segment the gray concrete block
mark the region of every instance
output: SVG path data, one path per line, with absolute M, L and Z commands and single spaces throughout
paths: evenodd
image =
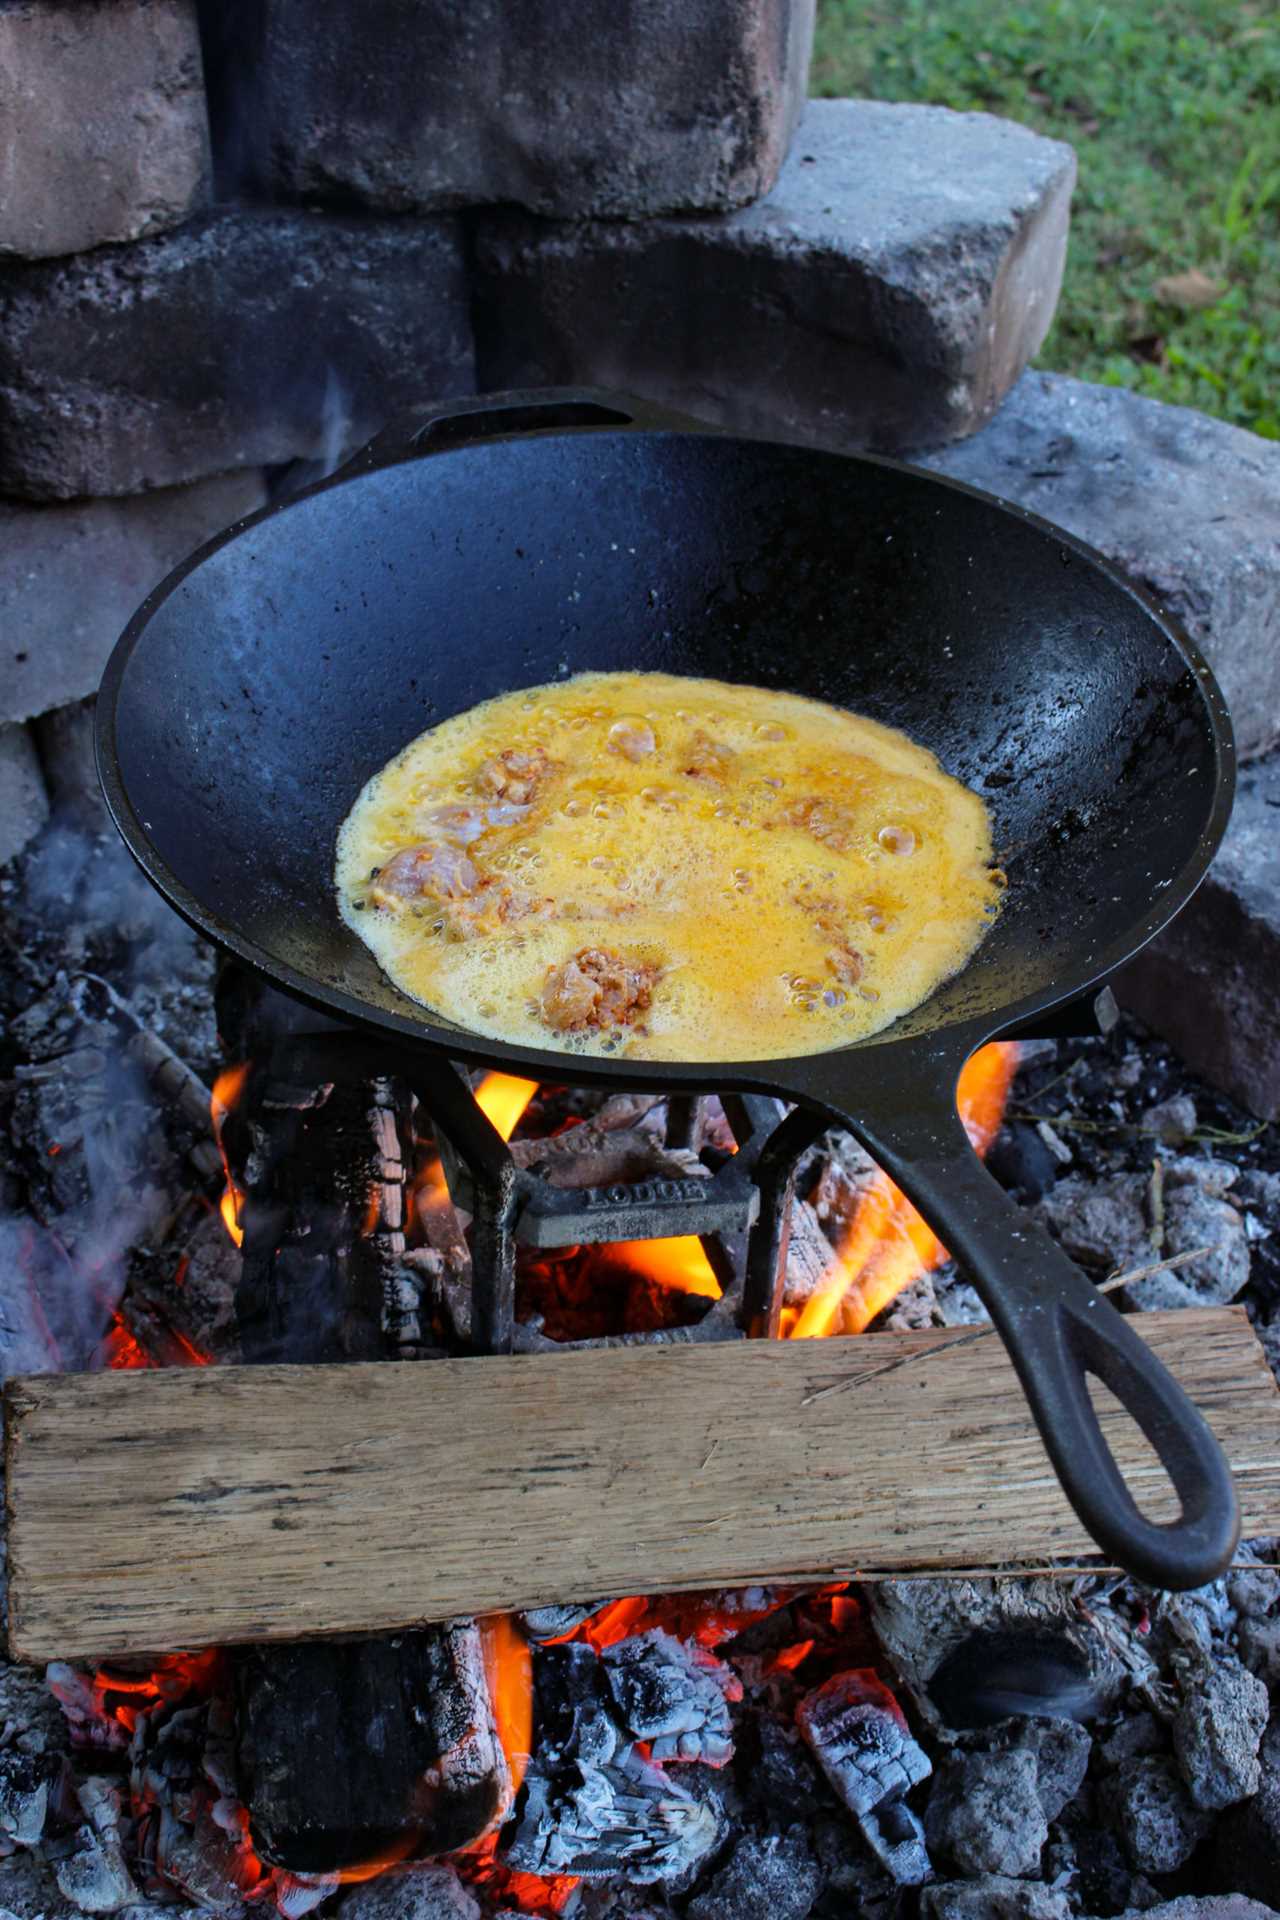
M 1094 546 L 1126 571 L 1179 621 L 1205 653 L 1228 698 L 1242 755 L 1257 755 L 1280 738 L 1280 445 L 1190 410 L 1059 375 L 1026 373 L 989 426 L 971 441 L 927 458 L 924 464 L 1027 507 Z
M 1280 1118 L 1280 1009 L 1276 984 L 1280 977 L 1280 755 L 1242 770 L 1233 817 L 1216 860 L 1200 889 L 1176 920 L 1123 971 L 1115 987 L 1120 1000 L 1173 1044 L 1188 1064 L 1264 1120 Z
M 319 31 L 313 0 L 253 0 L 248 12 L 232 0 L 212 0 L 205 23 L 221 175 L 281 198 L 400 212 L 511 202 L 546 215 L 632 218 L 672 210 L 720 210 L 745 204 L 771 188 L 805 102 L 815 0 L 717 0 L 714 6 L 667 0 L 623 8 L 604 0 L 483 0 L 332 0 Z
M 1072 149 L 993 116 L 871 101 L 810 101 L 777 185 L 759 204 L 719 219 L 657 219 L 637 226 L 597 221 L 553 226 L 510 212 L 481 216 L 477 233 L 477 347 L 482 389 L 576 383 L 623 388 L 744 432 L 784 435 L 838 447 L 889 450 L 944 444 L 986 421 L 1042 340 L 1052 317 L 1061 278 L 1075 165 Z
M 108 654 L 130 616 L 153 586 L 202 542 L 265 503 L 265 491 L 259 471 L 223 475 L 188 486 L 126 499 L 37 506 L 0 502 L 0 723 L 26 719 L 95 693 Z
M 15 858 L 48 818 L 49 803 L 35 746 L 26 727 L 19 725 L 0 725 L 0 867 Z
M 31 0 L 0 8 L 0 254 L 51 257 L 156 233 L 175 225 L 208 200 L 210 179 L 209 138 L 195 0 L 114 0 L 111 6 L 66 0 Z
M 459 224 L 453 216 L 394 221 L 267 209 L 222 209 L 161 238 L 52 263 L 11 263 L 0 268 L 0 492 L 38 499 L 126 493 L 167 486 L 235 468 L 313 457 L 373 432 L 401 407 L 474 389 L 469 300 Z

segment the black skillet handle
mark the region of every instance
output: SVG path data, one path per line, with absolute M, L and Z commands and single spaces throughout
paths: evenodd
M 858 1054 L 813 1056 L 806 1096 L 840 1117 L 908 1197 L 970 1276 L 1008 1350 L 1058 1478 L 1083 1525 L 1114 1563 L 1153 1586 L 1176 1590 L 1196 1587 L 1217 1577 L 1229 1562 L 1239 1534 L 1238 1503 L 1225 1456 L 1198 1410 L 1137 1333 L 1029 1215 L 1008 1197 L 971 1147 L 955 1107 L 956 1060 L 906 1043 L 893 1046 L 894 1072 L 890 1085 L 872 1068 L 856 1083 Z M 1095 1375 L 1136 1420 L 1167 1472 L 1182 1505 L 1177 1521 L 1158 1525 L 1141 1514 L 1105 1441 L 1086 1384 L 1086 1372 Z
M 385 465 L 408 457 L 498 437 L 552 430 L 639 428 L 653 430 L 715 432 L 716 428 L 637 397 L 604 390 L 571 387 L 516 390 L 444 400 L 418 408 L 388 424 L 345 463 L 343 473 Z

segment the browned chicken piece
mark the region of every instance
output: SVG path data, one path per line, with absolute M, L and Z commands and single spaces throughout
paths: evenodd
M 500 803 L 483 807 L 450 803 L 436 806 L 417 816 L 417 824 L 458 846 L 469 846 L 490 829 L 507 827 L 521 822 L 529 810 L 527 806 Z
M 585 948 L 549 973 L 542 992 L 543 1017 L 550 1026 L 563 1033 L 631 1026 L 652 1004 L 652 991 L 661 970 L 653 964 L 630 961 L 614 950 Z
M 425 844 L 400 850 L 376 875 L 368 892 L 376 906 L 394 909 L 420 899 L 459 900 L 472 896 L 481 883 L 479 872 L 465 852 L 449 845 Z
M 692 746 L 682 771 L 688 777 L 722 783 L 727 775 L 731 761 L 734 757 L 733 750 L 727 746 L 714 741 L 700 728 L 694 735 Z
M 638 763 L 656 750 L 656 738 L 653 728 L 648 723 L 637 720 L 622 719 L 610 727 L 608 735 L 608 749 L 619 753 L 633 763 Z
M 517 805 L 526 805 L 532 802 L 538 789 L 553 769 L 554 763 L 541 747 L 528 749 L 510 748 L 485 760 L 476 773 L 475 784 L 477 791 L 489 798 Z
M 828 968 L 836 980 L 843 986 L 854 986 L 861 980 L 864 968 L 863 957 L 858 951 L 843 943 L 829 951 L 826 958 Z
M 807 832 L 821 844 L 838 853 L 847 852 L 852 844 L 853 834 L 853 817 L 850 810 L 833 801 L 821 798 L 811 798 L 794 803 L 788 808 L 784 817 L 789 824 Z

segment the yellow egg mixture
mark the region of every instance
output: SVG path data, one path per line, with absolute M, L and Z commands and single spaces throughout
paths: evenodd
M 471 1030 L 514 1043 L 641 1059 L 704 1062 L 778 1057 L 835 1048 L 876 1031 L 917 1004 L 969 958 L 996 911 L 1003 876 L 993 872 L 989 820 L 982 802 L 900 731 L 799 696 L 708 680 L 628 672 L 590 674 L 492 699 L 423 733 L 367 783 L 339 833 L 336 878 L 341 913 L 405 994 Z

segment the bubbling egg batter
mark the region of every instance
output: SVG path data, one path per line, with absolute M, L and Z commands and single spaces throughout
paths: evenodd
M 701 679 L 625 672 L 590 673 L 490 700 L 421 734 L 366 784 L 338 835 L 336 882 L 341 914 L 404 993 L 469 1030 L 520 1045 L 640 1059 L 704 1062 L 774 1058 L 836 1048 L 873 1033 L 916 1005 L 968 960 L 996 912 L 1003 877 L 995 871 L 985 805 L 900 731 L 801 696 Z

